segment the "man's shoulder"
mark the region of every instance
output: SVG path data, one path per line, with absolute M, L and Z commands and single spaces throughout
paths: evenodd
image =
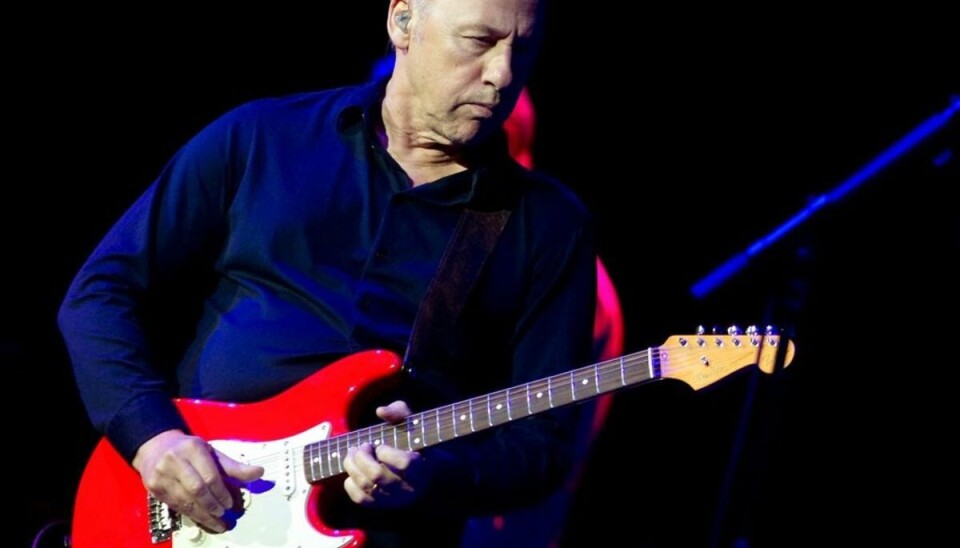
M 570 186 L 551 174 L 535 169 L 530 169 L 517 165 L 517 172 L 523 183 L 522 200 L 530 205 L 545 207 L 572 220 L 577 219 L 585 220 L 589 218 L 589 213 L 585 203 L 581 198 Z
M 367 85 L 357 84 L 317 90 L 295 92 L 269 97 L 256 98 L 240 104 L 223 115 L 223 119 L 239 124 L 289 118 L 300 119 L 335 116 L 345 108 L 354 105 L 361 105 L 366 99 Z

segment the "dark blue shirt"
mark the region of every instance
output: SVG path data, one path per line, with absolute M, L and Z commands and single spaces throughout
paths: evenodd
M 58 317 L 83 399 L 93 423 L 130 460 L 141 443 L 165 429 L 187 428 L 169 399 L 175 395 L 216 400 L 253 401 L 276 394 L 341 356 L 374 347 L 403 352 L 419 305 L 463 207 L 509 206 L 512 214 L 456 326 L 452 325 L 419 376 L 451 400 L 510 386 L 589 364 L 595 303 L 595 255 L 588 213 L 568 189 L 548 177 L 525 170 L 510 159 L 502 135 L 473 151 L 472 169 L 415 187 L 375 136 L 382 95 L 382 82 L 250 102 L 220 117 L 190 140 L 107 234 L 75 277 Z M 451 444 L 468 500 L 502 502 L 560 480 L 571 457 L 575 420 L 566 414 L 553 412 L 514 422 L 459 447 Z M 183 307 L 181 320 L 196 318 L 171 371 L 161 368 L 166 330 L 153 311 L 182 297 L 181 287 L 203 293 L 196 316 Z

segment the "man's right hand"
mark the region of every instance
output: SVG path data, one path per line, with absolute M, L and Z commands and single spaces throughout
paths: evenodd
M 170 507 L 210 531 L 218 533 L 226 531 L 226 524 L 221 518 L 226 510 L 241 502 L 235 483 L 253 481 L 264 474 L 263 467 L 244 464 L 234 460 L 216 450 L 201 438 L 188 435 L 178 430 L 170 430 L 161 433 L 141 445 L 132 462 L 133 467 L 138 471 L 147 490 Z

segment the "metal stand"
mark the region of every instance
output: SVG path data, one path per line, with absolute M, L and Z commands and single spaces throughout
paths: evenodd
M 753 370 L 743 403 L 723 479 L 710 532 L 709 547 L 717 548 L 732 539 L 731 547 L 745 548 L 749 546 L 753 523 L 749 501 L 742 501 L 743 497 L 755 497 L 762 489 L 761 478 L 753 475 L 748 479 L 739 500 L 734 495 L 741 463 L 746 462 L 754 470 L 762 469 L 766 449 L 763 443 L 773 432 L 778 417 L 776 406 L 782 386 L 775 377 L 762 385 L 770 390 L 761 390 L 760 372 Z M 827 205 L 838 203 L 850 193 L 945 127 L 960 108 L 960 95 L 951 98 L 946 109 L 932 116 L 889 147 L 832 190 L 821 195 L 785 222 L 741 252 L 733 256 L 691 286 L 690 290 L 695 299 L 704 299 L 746 267 L 775 243 L 807 221 Z M 814 258 L 813 246 L 802 241 L 792 251 L 792 265 L 786 286 L 769 298 L 766 308 L 766 323 L 781 327 L 784 335 L 794 338 L 807 295 L 808 272 Z M 757 437 L 748 436 L 758 408 L 763 406 L 762 421 Z M 941 155 L 934 158 L 932 163 L 940 169 L 952 160 Z M 742 511 L 732 523 L 731 515 L 734 505 Z M 947 156 L 956 152 L 947 151 Z

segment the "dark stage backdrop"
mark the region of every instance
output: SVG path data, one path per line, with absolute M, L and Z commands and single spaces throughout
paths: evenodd
M 870 23 L 825 12 L 771 14 L 653 10 L 636 6 L 597 9 L 582 4 L 557 6 L 543 56 L 529 87 L 539 115 L 535 154 L 539 167 L 563 179 L 585 200 L 598 221 L 600 250 L 624 304 L 627 351 L 639 350 L 703 325 L 771 323 L 793 329 L 798 350 L 793 366 L 772 378 L 745 372 L 699 393 L 669 381 L 620 393 L 589 461 L 563 543 L 569 546 L 736 546 L 801 546 L 899 539 L 916 546 L 948 533 L 947 492 L 931 497 L 954 476 L 951 411 L 956 271 L 960 232 L 953 196 L 959 183 L 956 121 L 835 204 L 808 219 L 705 300 L 691 298 L 689 286 L 848 178 L 923 121 L 946 108 L 960 81 L 941 14 L 890 14 Z M 73 492 L 95 437 L 84 416 L 55 323 L 56 310 L 72 275 L 109 225 L 148 184 L 179 145 L 214 117 L 245 100 L 359 81 L 386 50 L 385 1 L 307 10 L 270 7 L 209 17 L 164 5 L 140 14 L 37 13 L 11 63 L 13 166 L 7 177 L 4 286 L 12 305 L 4 316 L 0 355 L 8 380 L 9 499 L 16 509 L 11 546 L 27 545 L 44 524 L 69 521 Z

